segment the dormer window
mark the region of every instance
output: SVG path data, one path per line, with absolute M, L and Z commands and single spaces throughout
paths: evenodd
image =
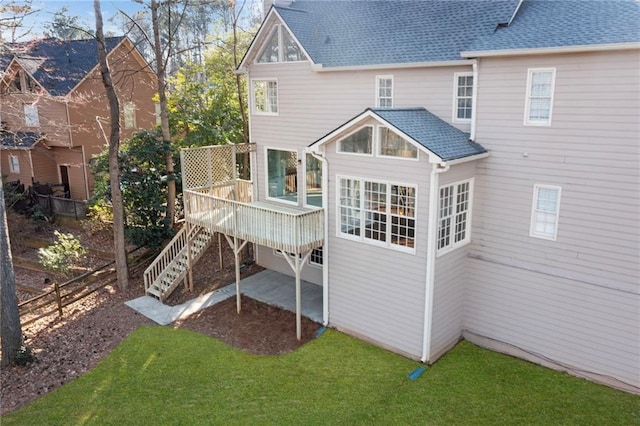
M 273 63 L 286 62 L 305 61 L 305 55 L 300 47 L 288 30 L 281 25 L 276 25 L 273 30 L 257 60 L 258 63 Z

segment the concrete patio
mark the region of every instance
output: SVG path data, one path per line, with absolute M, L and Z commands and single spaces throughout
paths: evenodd
M 226 286 L 176 306 L 171 306 L 163 304 L 158 300 L 150 296 L 144 296 L 125 302 L 126 305 L 161 325 L 167 325 L 179 319 L 184 318 L 197 312 L 229 298 L 235 296 L 235 284 L 230 284 Z M 295 297 L 295 278 L 272 270 L 265 270 L 241 280 L 241 293 L 258 301 L 294 312 L 296 304 Z M 322 287 L 302 280 L 301 285 L 301 315 L 309 318 L 322 324 Z

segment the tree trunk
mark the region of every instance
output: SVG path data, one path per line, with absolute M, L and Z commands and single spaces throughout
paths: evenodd
M 15 280 L 9 236 L 6 215 L 3 184 L 0 180 L 0 301 L 1 305 L 0 316 L 0 327 L 2 358 L 0 365 L 3 367 L 8 365 L 14 361 L 19 350 L 23 343 L 20 318 L 18 308 L 18 302 L 16 293 Z
M 156 64 L 157 87 L 159 98 L 160 108 L 161 128 L 163 143 L 171 143 L 167 105 L 165 74 L 165 66 L 160 41 L 160 37 L 158 15 L 158 4 L 155 0 L 151 0 L 151 12 L 154 41 L 154 49 Z M 173 158 L 171 154 L 166 155 L 167 188 L 167 206 L 166 217 L 171 227 L 173 227 L 175 220 L 176 187 L 174 169 Z
M 249 143 L 249 130 L 247 114 L 244 102 L 244 96 L 242 88 L 242 78 L 237 72 L 235 76 L 236 82 L 238 99 L 241 116 L 243 131 L 243 143 Z M 239 64 L 238 53 L 238 48 L 237 27 L 238 17 L 234 16 L 232 29 L 233 31 L 233 49 L 234 67 L 236 70 Z M 248 170 L 248 164 L 245 164 L 245 170 Z
M 126 252 L 126 246 L 124 230 L 124 211 L 122 195 L 120 185 L 120 175 L 118 158 L 120 138 L 120 108 L 107 60 L 103 29 L 102 15 L 99 0 L 94 0 L 94 5 L 96 21 L 96 33 L 100 70 L 109 105 L 110 115 L 109 160 L 109 171 L 114 221 L 114 237 L 116 269 L 118 286 L 122 291 L 128 287 L 128 270 Z

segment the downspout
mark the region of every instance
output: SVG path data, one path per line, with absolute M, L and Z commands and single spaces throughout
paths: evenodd
M 477 103 L 478 81 L 478 73 L 479 59 L 474 59 L 472 66 L 472 78 L 473 82 L 472 91 L 472 110 L 471 115 L 470 136 L 470 140 L 475 142 L 476 137 L 477 111 Z
M 35 177 L 33 164 L 32 155 L 32 151 L 30 148 L 28 151 L 28 156 L 30 165 L 31 179 L 32 184 L 36 182 L 34 182 Z
M 73 148 L 73 134 L 71 128 L 71 124 L 68 100 L 65 100 L 66 111 L 68 127 L 69 139 L 69 149 Z
M 329 250 L 328 249 L 328 212 L 327 208 L 328 192 L 328 160 L 318 152 L 308 150 L 308 152 L 315 158 L 322 162 L 322 204 L 324 211 L 324 233 L 323 256 L 323 325 L 327 326 L 329 322 L 329 291 L 328 286 L 329 282 L 328 269 Z
M 426 266 L 425 292 L 423 340 L 422 356 L 420 360 L 424 363 L 429 361 L 431 356 L 431 347 L 433 312 L 433 306 L 435 275 L 436 247 L 438 218 L 439 182 L 439 174 L 443 173 L 449 170 L 450 166 L 445 163 L 432 163 L 432 170 L 430 176 L 429 210 L 428 217 L 427 261 Z
M 85 199 L 88 200 L 89 198 L 88 177 L 87 170 L 87 166 L 86 155 L 84 145 L 82 145 L 81 148 L 82 152 L 83 170 L 84 174 L 85 192 Z

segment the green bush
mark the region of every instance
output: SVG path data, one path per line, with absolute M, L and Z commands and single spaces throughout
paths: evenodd
M 157 247 L 165 240 L 173 235 L 173 231 L 166 217 L 167 189 L 168 176 L 165 161 L 166 155 L 175 154 L 174 147 L 169 143 L 162 142 L 158 131 L 141 130 L 121 145 L 119 154 L 120 182 L 125 213 L 125 234 L 129 242 L 138 246 Z M 109 214 L 111 209 L 111 192 L 108 163 L 108 151 L 104 150 L 95 160 L 93 167 L 93 174 L 95 182 L 94 195 L 90 203 L 90 209 L 95 209 L 102 214 Z
M 71 267 L 86 256 L 86 250 L 81 244 L 79 240 L 72 234 L 68 234 L 55 231 L 56 241 L 52 244 L 45 248 L 38 249 L 38 258 L 43 267 L 56 274 L 66 277 L 71 276 Z

